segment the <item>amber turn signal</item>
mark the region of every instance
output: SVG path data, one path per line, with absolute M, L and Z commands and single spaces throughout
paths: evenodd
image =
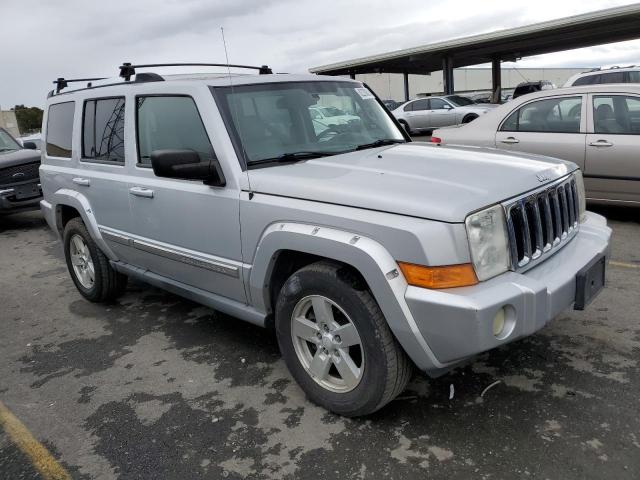
M 472 264 L 462 264 L 430 267 L 402 262 L 397 262 L 408 284 L 419 287 L 431 289 L 438 289 L 458 287 L 476 285 L 478 281 L 474 270 Z

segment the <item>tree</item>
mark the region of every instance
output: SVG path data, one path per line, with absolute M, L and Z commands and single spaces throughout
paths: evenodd
M 11 110 L 14 110 L 18 124 L 18 127 L 22 135 L 29 133 L 37 132 L 41 130 L 43 114 L 43 110 L 37 107 L 26 107 L 23 105 L 17 105 Z

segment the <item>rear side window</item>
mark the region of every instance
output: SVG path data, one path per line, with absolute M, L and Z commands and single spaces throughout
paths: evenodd
M 137 98 L 137 139 L 139 159 L 139 164 L 143 166 L 151 166 L 150 156 L 153 151 L 165 149 L 193 150 L 198 153 L 202 162 L 214 158 L 213 150 L 194 100 L 190 97 L 184 96 L 144 96 Z
M 49 156 L 67 158 L 71 158 L 72 150 L 72 137 L 75 102 L 66 102 L 64 103 L 54 104 L 49 106 L 47 121 L 46 154 Z
M 607 73 L 600 75 L 599 83 L 602 84 L 620 83 L 624 83 L 624 72 L 613 72 L 611 73 Z
M 125 158 L 124 151 L 124 125 L 125 101 L 124 97 L 87 100 L 84 105 L 82 155 L 83 159 L 105 162 L 124 163 Z
M 541 100 L 529 103 L 512 113 L 503 124 L 501 128 L 502 131 L 539 132 L 556 133 L 579 133 L 581 120 L 582 97 L 563 97 Z
M 628 73 L 627 71 L 628 78 L 628 82 L 631 83 L 640 83 L 640 71 L 629 71 Z

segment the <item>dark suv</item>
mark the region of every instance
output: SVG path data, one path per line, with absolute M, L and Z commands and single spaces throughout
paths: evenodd
M 5 130 L 0 127 L 0 215 L 26 210 L 38 209 L 42 194 L 39 177 L 40 157 L 40 152 L 36 150 L 36 145 L 32 142 L 25 142 L 24 148 Z

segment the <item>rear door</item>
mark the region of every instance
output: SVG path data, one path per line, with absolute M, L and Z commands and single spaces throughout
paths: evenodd
M 418 130 L 428 128 L 429 124 L 429 99 L 418 99 L 405 106 L 405 117 L 411 129 Z
M 195 181 L 156 177 L 151 167 L 150 155 L 153 151 L 166 149 L 191 150 L 197 152 L 203 162 L 216 155 L 212 144 L 214 132 L 207 131 L 194 97 L 201 96 L 201 100 L 212 108 L 216 108 L 208 89 L 203 99 L 201 91 L 175 87 L 175 92 L 159 95 L 136 95 L 135 100 L 135 127 L 138 152 L 138 162 L 132 174 L 128 192 L 134 220 L 132 230 L 137 253 L 133 263 L 161 276 L 238 301 L 246 302 L 241 269 L 242 263 L 239 215 L 239 189 L 231 184 L 221 187 L 208 186 L 201 181 Z
M 589 116 L 589 131 L 586 137 L 585 185 L 588 197 L 596 199 L 606 199 L 620 201 L 640 202 L 640 96 L 625 94 L 591 94 L 589 100 L 590 107 Z
M 582 168 L 584 164 L 586 128 L 586 95 L 571 95 L 554 97 L 535 100 L 525 103 L 516 110 L 511 112 L 500 125 L 495 137 L 496 147 L 504 149 L 545 155 L 571 161 L 577 164 Z

